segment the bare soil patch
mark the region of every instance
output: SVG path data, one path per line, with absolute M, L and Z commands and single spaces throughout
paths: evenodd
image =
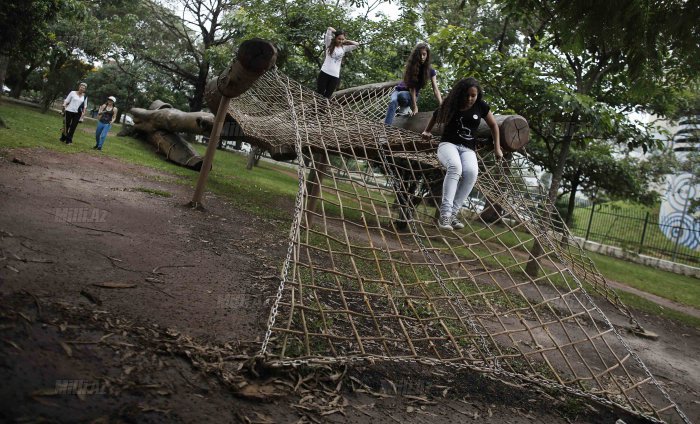
M 287 232 L 281 224 L 233 208 L 226 200 L 207 193 L 204 213 L 184 207 L 193 190 L 175 183 L 172 175 L 125 163 L 109 157 L 83 154 L 67 155 L 39 149 L 0 151 L 0 380 L 0 421 L 89 422 L 412 422 L 449 423 L 467 421 L 499 423 L 548 422 L 614 422 L 617 416 L 634 423 L 632 418 L 556 394 L 509 386 L 473 373 L 438 370 L 413 364 L 384 364 L 269 370 L 251 359 L 259 349 L 271 303 L 278 286 L 277 272 L 286 252 Z M 653 317 L 642 317 L 646 327 L 662 336 L 659 342 L 633 339 L 631 343 L 693 420 L 700 416 L 698 364 L 695 354 L 700 347 L 699 331 Z M 168 198 L 153 193 L 170 193 Z

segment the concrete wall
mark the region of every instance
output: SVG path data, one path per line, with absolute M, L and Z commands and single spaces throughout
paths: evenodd
M 582 247 L 586 250 L 630 261 L 648 266 L 682 275 L 692 276 L 700 279 L 700 268 L 677 263 L 632 252 L 626 251 L 620 248 L 601 244 L 591 241 L 586 241 L 580 237 L 575 237 L 576 240 L 581 243 Z

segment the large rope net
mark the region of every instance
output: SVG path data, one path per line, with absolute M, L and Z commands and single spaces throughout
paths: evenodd
M 228 111 L 250 137 L 274 147 L 293 146 L 297 154 L 299 188 L 282 276 L 260 353 L 271 366 L 362 361 L 406 361 L 468 369 L 566 391 L 655 421 L 688 420 L 591 297 L 591 291 L 637 326 L 633 316 L 612 290 L 551 207 L 526 155 L 515 154 L 496 162 L 491 148 L 478 148 L 480 169 L 475 189 L 498 218 L 486 223 L 471 202 L 460 212 L 465 228 L 455 231 L 440 230 L 435 223 L 444 173 L 435 157 L 437 138 L 428 146 L 417 133 L 386 126 L 382 121 L 392 87 L 361 90 L 327 100 L 274 69 L 259 79 L 248 92 L 232 100 Z M 525 271 L 529 261 L 535 261 L 539 276 L 531 278 Z M 539 245 L 537 258 L 529 254 L 535 242 Z

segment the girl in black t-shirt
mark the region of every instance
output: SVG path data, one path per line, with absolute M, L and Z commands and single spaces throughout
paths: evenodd
M 473 78 L 465 78 L 456 83 L 442 104 L 434 113 L 422 135 L 428 140 L 431 136 L 431 130 L 435 124 L 444 125 L 442 138 L 437 151 L 439 161 L 447 169 L 443 186 L 438 227 L 449 230 L 464 228 L 464 224 L 456 216 L 475 184 L 478 173 L 478 164 L 475 151 L 476 145 L 475 135 L 481 119 L 485 120 L 491 130 L 495 154 L 498 159 L 502 158 L 498 125 L 487 103 L 482 100 L 483 92 L 477 80 Z

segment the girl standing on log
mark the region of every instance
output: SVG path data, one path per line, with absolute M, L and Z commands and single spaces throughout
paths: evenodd
M 347 40 L 345 31 L 340 30 L 336 30 L 332 27 L 328 27 L 324 37 L 325 51 L 325 59 L 317 79 L 317 92 L 329 99 L 339 85 L 340 77 L 340 70 L 343 57 L 346 53 L 355 49 L 359 46 L 358 42 Z
M 444 125 L 443 134 L 437 150 L 439 162 L 447 169 L 443 184 L 438 228 L 449 230 L 460 229 L 465 226 L 456 216 L 475 184 L 478 173 L 478 164 L 475 151 L 476 147 L 475 134 L 482 118 L 485 120 L 491 131 L 495 154 L 498 160 L 503 156 L 500 145 L 498 125 L 487 103 L 482 100 L 483 92 L 477 80 L 473 78 L 466 78 L 457 82 L 441 105 L 434 113 L 422 134 L 425 139 L 430 139 L 434 124 Z
M 104 142 L 110 129 L 112 124 L 116 118 L 118 110 L 114 105 L 117 99 L 113 96 L 109 96 L 105 104 L 102 104 L 99 109 L 97 115 L 98 123 L 96 129 L 96 144 L 93 149 L 101 150 Z
M 385 124 L 391 126 L 399 106 L 406 108 L 411 107 L 405 112 L 411 116 L 418 112 L 417 100 L 420 91 L 430 80 L 435 97 L 440 105 L 442 102 L 442 98 L 437 83 L 436 76 L 436 72 L 431 65 L 431 56 L 429 46 L 425 43 L 418 43 L 412 51 L 406 64 L 403 76 L 403 81 L 397 85 L 391 95 L 391 98 L 385 119 Z

